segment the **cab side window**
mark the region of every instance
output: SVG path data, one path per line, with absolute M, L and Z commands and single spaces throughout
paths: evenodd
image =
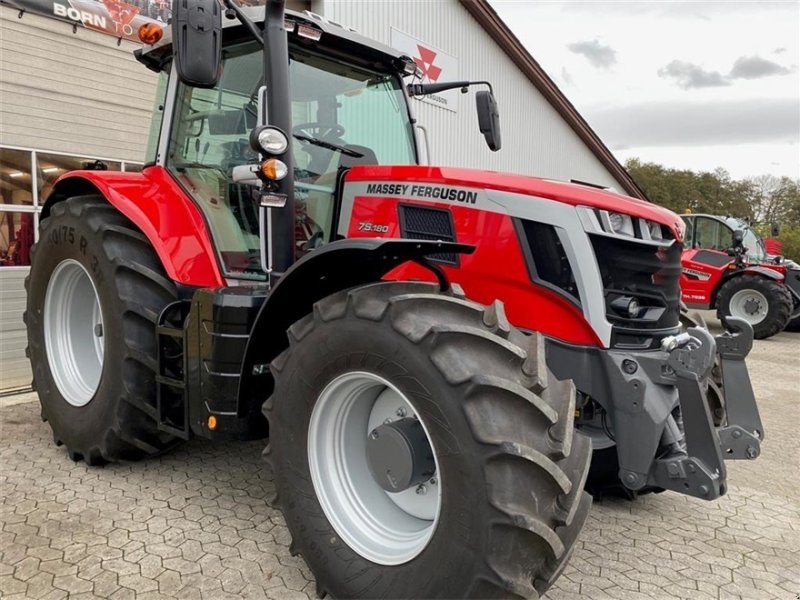
M 732 232 L 727 226 L 714 219 L 699 217 L 695 218 L 694 247 L 698 248 L 709 249 L 724 251 L 731 247 L 732 243 Z

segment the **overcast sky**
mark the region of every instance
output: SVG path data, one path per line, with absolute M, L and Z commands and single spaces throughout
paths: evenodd
M 800 1 L 777 2 L 622 1 L 608 2 L 489 0 L 493 7 L 621 161 L 633 156 L 677 168 L 711 170 L 719 166 L 728 170 L 736 178 L 767 173 L 800 177 Z

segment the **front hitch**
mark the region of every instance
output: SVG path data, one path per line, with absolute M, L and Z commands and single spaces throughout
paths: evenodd
M 666 373 L 673 376 L 678 392 L 684 428 L 685 452 L 654 460 L 650 478 L 651 484 L 706 499 L 713 499 L 725 494 L 725 459 L 756 459 L 760 453 L 760 442 L 763 438 L 763 429 L 744 358 L 752 348 L 753 328 L 744 320 L 732 317 L 728 319 L 728 331 L 715 338 L 704 328 L 690 328 L 685 334 L 664 340 L 663 349 L 669 352 Z M 727 425 L 715 430 L 703 383 L 712 366 L 718 351 L 726 398 Z
M 685 334 L 664 341 L 663 348 L 669 352 L 664 369 L 664 376 L 673 379 L 678 391 L 680 408 L 684 427 L 685 451 L 662 458 L 655 459 L 649 478 L 649 484 L 709 500 L 717 498 L 725 493 L 726 470 L 720 444 L 720 439 L 715 428 L 702 383 L 712 367 L 716 350 L 715 340 L 704 328 L 690 328 Z
M 723 389 L 725 393 L 726 426 L 719 428 L 718 433 L 726 459 L 756 459 L 760 454 L 760 443 L 764 438 L 764 432 L 746 365 L 745 358 L 752 348 L 753 340 L 753 330 L 751 325 L 741 318 L 730 317 L 726 318 L 728 331 L 715 338 L 722 372 Z

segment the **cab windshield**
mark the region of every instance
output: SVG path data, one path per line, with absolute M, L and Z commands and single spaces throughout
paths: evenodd
M 725 222 L 734 230 L 740 229 L 743 230 L 743 244 L 747 251 L 748 259 L 754 262 L 758 262 L 766 260 L 767 254 L 766 249 L 761 238 L 755 233 L 745 221 L 733 218 L 727 218 Z
M 334 217 L 334 195 L 340 176 L 345 169 L 360 164 L 412 164 L 416 162 L 414 139 L 401 81 L 397 76 L 365 70 L 297 49 L 290 49 L 290 81 L 292 108 L 296 217 L 295 241 L 299 256 L 331 240 Z M 258 156 L 249 146 L 249 132 L 257 124 L 259 91 L 263 84 L 262 51 L 253 41 L 225 48 L 223 52 L 223 73 L 215 89 L 192 88 L 179 82 L 166 162 L 167 167 L 202 210 L 210 227 L 225 275 L 229 277 L 261 279 L 265 276 L 261 268 L 258 208 L 252 197 L 253 187 L 230 182 L 232 167 L 257 162 Z

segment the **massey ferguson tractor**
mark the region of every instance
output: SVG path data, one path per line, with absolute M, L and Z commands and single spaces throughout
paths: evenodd
M 411 97 L 474 83 L 419 84 L 412 59 L 310 13 L 285 12 L 281 0 L 250 10 L 212 0 L 177 1 L 171 37 L 146 26 L 138 59 L 161 77 L 147 165 L 141 173 L 78 170 L 60 178 L 44 206 L 28 284 L 27 321 L 30 357 L 44 417 L 71 458 L 93 465 L 153 457 L 192 437 L 220 441 L 267 438 L 266 455 L 293 543 L 315 574 L 320 594 L 344 598 L 537 597 L 556 580 L 575 546 L 592 501 L 586 491 L 593 446 L 597 451 L 591 486 L 637 493 L 665 489 L 712 501 L 726 493 L 726 459 L 757 458 L 763 432 L 744 360 L 753 342 L 748 322 L 729 317 L 729 331 L 714 338 L 703 327 L 680 328 L 680 260 L 684 227 L 679 217 L 652 204 L 593 188 L 500 173 L 419 165 Z M 490 89 L 476 92 L 480 128 L 492 150 L 500 147 L 497 107 Z M 715 360 L 721 365 L 727 395 L 724 422 L 715 426 L 706 400 L 706 383 Z
M 753 327 L 755 339 L 769 338 L 787 328 L 794 330 L 800 328 L 800 269 L 795 262 L 778 257 L 769 257 L 762 240 L 745 221 L 736 218 L 699 214 L 683 215 L 686 227 L 681 279 L 682 299 L 690 309 L 716 309 L 719 317 L 724 320 L 734 317 L 746 320 Z

